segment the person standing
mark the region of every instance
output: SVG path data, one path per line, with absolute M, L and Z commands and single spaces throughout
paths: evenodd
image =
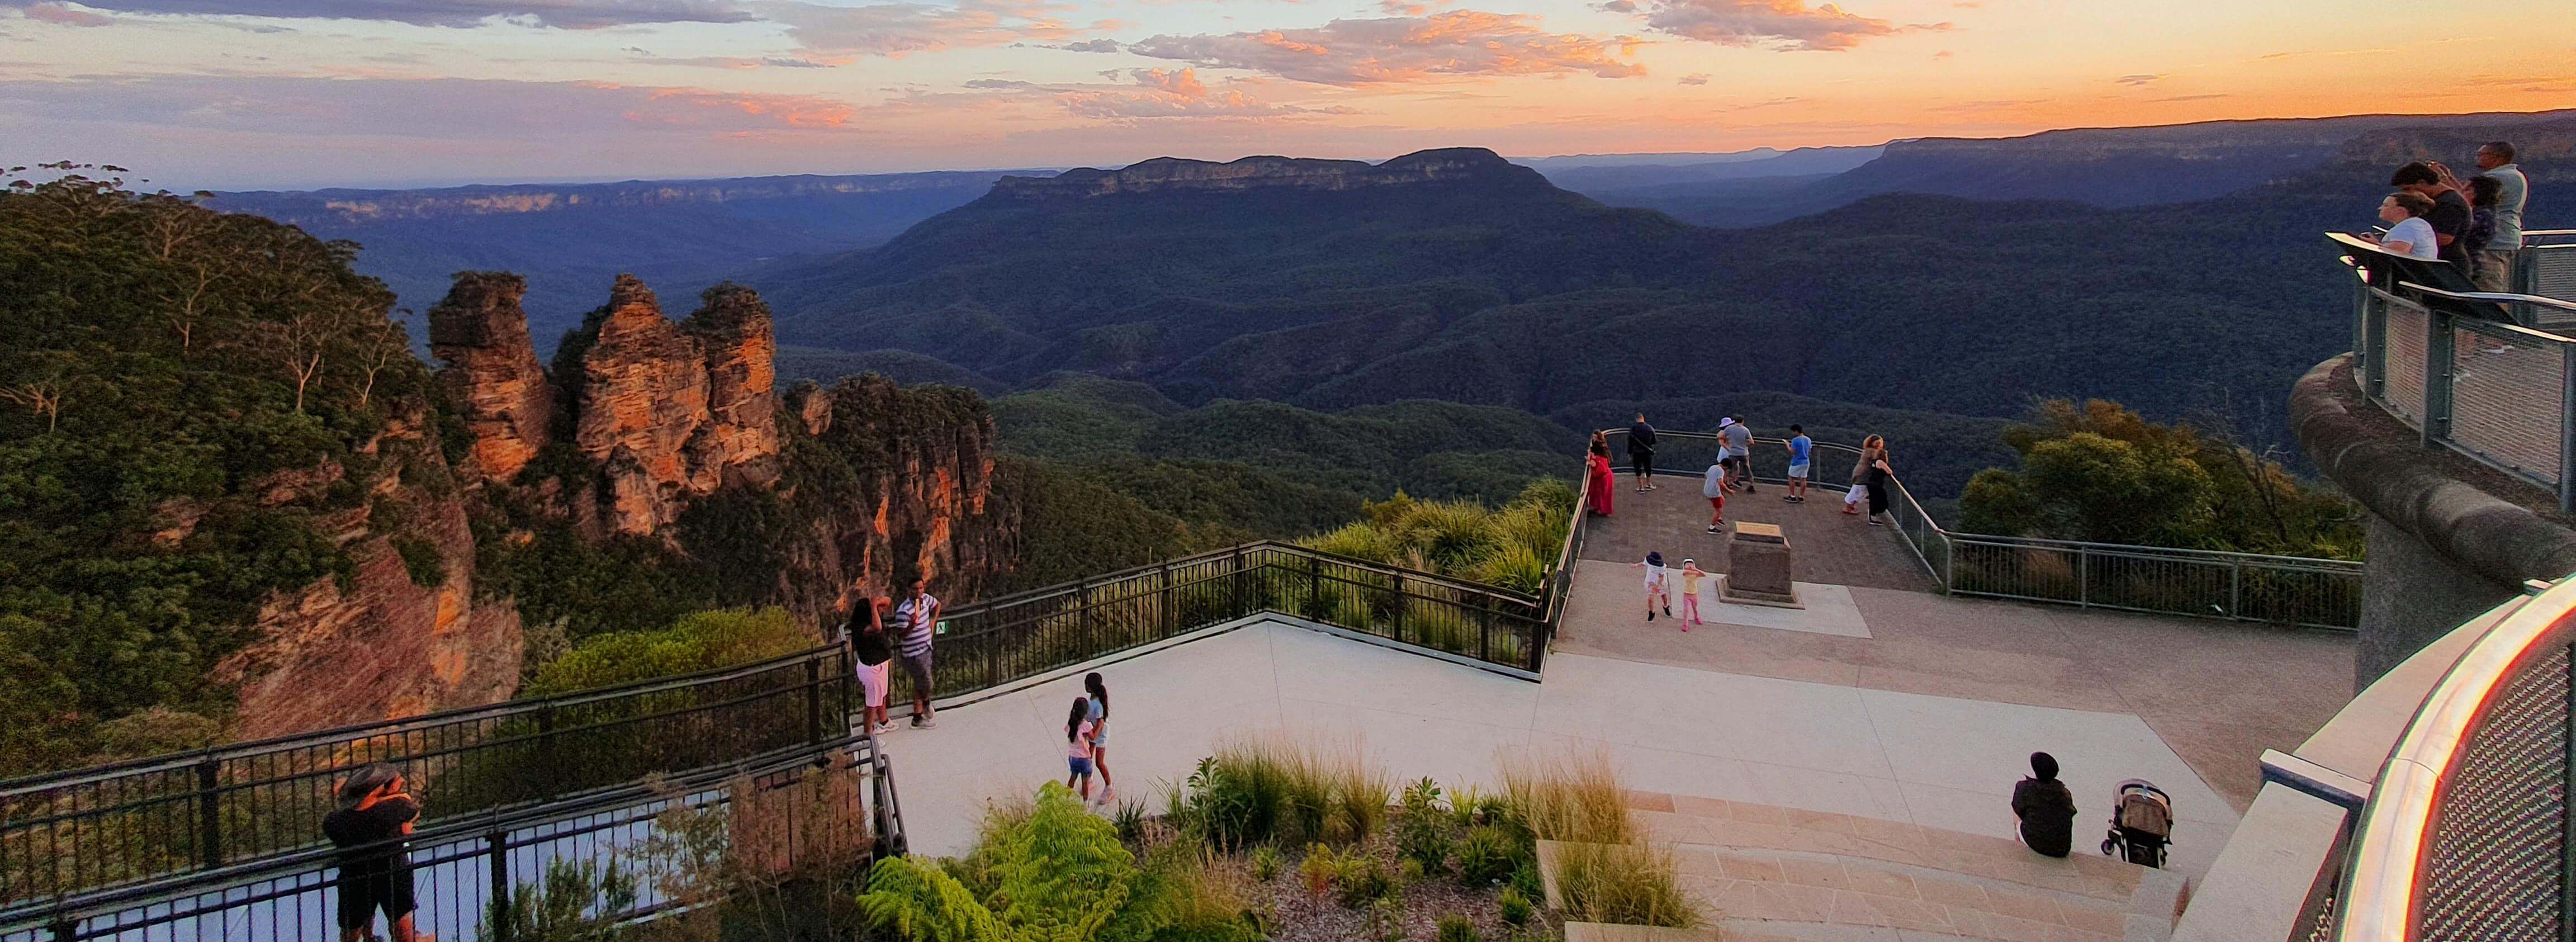
M 2442 181 L 2440 172 L 2424 162 L 2413 162 L 2402 167 L 2391 177 L 2391 185 L 2434 201 L 2431 210 L 2420 215 L 2436 234 L 2437 259 L 2450 263 L 2465 279 L 2472 270 L 2466 251 L 2465 238 L 2474 215 L 2463 193 Z
M 1102 783 L 1101 804 L 1105 805 L 1114 799 L 1114 781 L 1106 763 L 1105 750 L 1107 743 L 1106 725 L 1109 718 L 1109 700 L 1102 675 L 1097 672 L 1090 672 L 1085 679 L 1091 727 L 1090 738 L 1092 763 Z
M 885 615 L 892 601 L 882 597 L 862 598 L 844 633 L 852 651 L 855 671 L 863 691 L 863 727 L 872 735 L 890 732 L 892 728 L 887 716 L 886 705 L 894 648 L 886 630 Z
M 1685 558 L 1680 571 L 1683 585 L 1684 614 L 1681 631 L 1689 632 L 1689 625 L 1704 624 L 1699 615 L 1700 586 L 1709 573 L 1697 567 L 1694 559 Z
M 1844 515 L 1859 515 L 1861 507 L 1868 493 L 1866 477 L 1879 449 L 1884 445 L 1880 436 L 1870 435 L 1864 438 L 1859 454 L 1851 472 L 1851 484 L 1844 500 L 1845 506 L 1843 511 Z
M 1613 511 L 1613 493 L 1615 489 L 1615 475 L 1610 458 L 1610 450 L 1604 432 L 1595 431 L 1589 444 L 1587 458 L 1588 477 L 1587 513 L 1600 516 L 1610 516 Z
M 2077 811 L 2069 789 L 2058 779 L 2059 765 L 2052 755 L 2037 751 L 2029 756 L 2033 775 L 2022 779 L 2015 786 L 2010 805 L 2019 822 L 2017 832 L 2023 843 L 2035 852 L 2054 858 L 2068 858 L 2071 849 L 2072 827 Z
M 1868 505 L 1868 521 L 1871 526 L 1880 526 L 1884 523 L 1882 519 L 1890 507 L 1889 486 L 1895 479 L 1888 457 L 1889 452 L 1882 439 L 1877 439 L 1880 443 L 1863 477 L 1866 486 Z
M 1067 754 L 1069 773 L 1065 784 L 1068 789 L 1077 788 L 1080 796 L 1087 804 L 1090 798 L 1090 780 L 1093 770 L 1091 738 L 1093 725 L 1089 718 L 1091 707 L 1088 698 L 1076 697 L 1071 706 L 1066 724 Z
M 1803 433 L 1802 425 L 1793 423 L 1790 427 L 1792 434 L 1786 445 L 1789 456 L 1787 473 L 1789 494 L 1783 500 L 1792 503 L 1804 503 L 1811 468 L 1812 440 Z
M 937 725 L 930 704 L 932 688 L 932 646 L 942 602 L 926 592 L 926 580 L 914 579 L 910 587 L 910 596 L 895 610 L 897 626 L 902 630 L 898 640 L 900 660 L 913 688 L 914 711 L 909 724 L 915 729 L 932 729 Z
M 1654 430 L 1646 421 L 1644 413 L 1638 412 L 1627 436 L 1627 450 L 1630 457 L 1637 492 L 1642 493 L 1654 489 L 1652 478 L 1652 460 L 1656 442 Z
M 1641 568 L 1645 570 L 1643 583 L 1646 605 L 1646 621 L 1653 621 L 1659 606 L 1666 617 L 1671 615 L 1668 591 L 1668 571 L 1659 552 L 1651 550 L 1643 561 L 1632 564 L 1632 569 Z
M 2513 267 L 2523 240 L 2523 224 L 2529 189 L 2527 177 L 2516 163 L 2516 148 L 2508 141 L 2492 141 L 2481 146 L 2474 159 L 2481 175 L 2464 183 L 2456 181 L 2447 168 L 2437 164 L 2433 165 L 2455 189 L 2471 189 L 2478 179 L 2492 179 L 2497 187 L 2493 216 L 2493 230 L 2482 251 L 2475 252 L 2473 281 L 2480 291 L 2507 292 L 2513 289 Z
M 2398 192 L 2385 198 L 2379 210 L 2379 219 L 2391 225 L 2386 233 L 2378 238 L 2379 246 L 2389 253 L 2427 261 L 2438 260 L 2439 247 L 2437 234 L 2423 216 L 2432 210 L 2433 204 L 2430 199 L 2413 192 Z
M 1752 436 L 1748 426 L 1727 416 L 1721 420 L 1719 432 L 1724 445 L 1724 462 L 1729 464 L 1735 485 L 1746 494 L 1757 490 L 1750 473 L 1749 452 Z
M 388 921 L 388 933 L 393 942 L 413 942 L 432 938 L 414 929 L 415 902 L 413 875 L 402 839 L 410 834 L 422 810 L 405 790 L 403 778 L 392 765 L 377 762 L 357 769 L 337 788 L 338 808 L 323 817 L 322 830 L 339 852 L 337 922 L 343 942 L 357 942 L 371 937 L 375 913 L 381 910 Z
M 1724 464 L 1711 464 L 1704 475 L 1703 493 L 1712 506 L 1712 516 L 1706 532 L 1712 534 L 1721 533 L 1724 525 L 1723 514 L 1725 503 L 1726 470 Z

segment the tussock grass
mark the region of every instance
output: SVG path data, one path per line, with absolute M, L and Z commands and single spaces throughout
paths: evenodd
M 1213 757 L 1231 801 L 1244 806 L 1243 839 L 1254 841 L 1276 839 L 1292 844 L 1321 842 L 1348 843 L 1365 839 L 1383 826 L 1392 793 L 1392 776 L 1368 762 L 1357 741 L 1325 746 L 1277 732 L 1234 737 L 1220 744 Z
M 1579 750 L 1575 752 L 1535 754 L 1517 753 L 1504 758 L 1504 787 L 1517 822 L 1536 839 L 1588 843 L 1629 844 L 1643 840 L 1642 829 L 1629 817 L 1625 789 L 1605 753 Z
M 1639 843 L 1569 843 L 1558 845 L 1557 880 L 1567 919 L 1575 921 L 1682 928 L 1696 927 L 1704 921 L 1696 903 L 1679 889 L 1677 862 L 1670 851 Z

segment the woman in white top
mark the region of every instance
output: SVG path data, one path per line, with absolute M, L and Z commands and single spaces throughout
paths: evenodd
M 2433 209 L 2432 200 L 2417 193 L 2399 192 L 2386 197 L 2379 211 L 2379 218 L 2391 224 L 2391 228 L 2379 240 L 2382 248 L 2391 253 L 2428 261 L 2439 260 L 2439 249 L 2436 233 L 2429 222 L 2422 217 Z
M 1659 552 L 1650 551 L 1642 562 L 1632 564 L 1632 569 L 1641 568 L 1645 570 L 1643 586 L 1645 591 L 1646 609 L 1646 620 L 1650 622 L 1654 620 L 1658 607 L 1666 617 L 1671 615 L 1668 587 L 1668 570 L 1665 566 Z

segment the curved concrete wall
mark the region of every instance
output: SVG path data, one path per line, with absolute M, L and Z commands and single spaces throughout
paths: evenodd
M 2434 639 L 2519 593 L 2525 579 L 2559 579 L 2576 571 L 2576 530 L 2491 494 L 2457 475 L 2468 459 L 2426 448 L 2420 438 L 2363 398 L 2350 376 L 2351 354 L 2321 362 L 2294 385 L 2288 408 L 2291 429 L 2324 474 L 2367 509 L 2367 564 L 2356 666 L 2357 691 Z

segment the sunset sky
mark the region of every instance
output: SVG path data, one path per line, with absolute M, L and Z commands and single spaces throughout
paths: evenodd
M 2155 124 L 2225 118 L 2538 109 L 2576 105 L 2576 1 L 2532 0 L 2400 4 L 2323 0 L 2174 0 L 2162 3 L 2018 0 L 1470 0 L 0 0 L 0 162 L 76 159 L 124 164 L 170 188 L 304 187 L 1122 164 L 1162 154 L 1223 160 L 1254 153 L 1377 159 L 1431 146 L 1485 146 L 1513 156 L 1860 144 L 1931 135 L 2000 136 L 2056 127 Z

